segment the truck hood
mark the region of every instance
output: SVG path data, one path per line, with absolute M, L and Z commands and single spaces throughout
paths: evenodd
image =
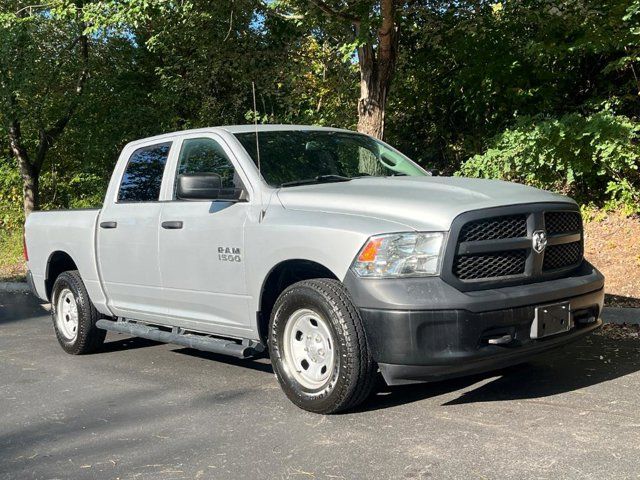
M 448 230 L 454 218 L 460 214 L 472 210 L 527 203 L 553 202 L 576 203 L 567 197 L 519 184 L 495 180 L 475 179 L 456 177 L 365 177 L 345 182 L 319 184 L 282 188 L 277 194 L 284 208 L 289 209 L 347 214 L 371 217 L 402 224 L 410 229 L 425 231 Z

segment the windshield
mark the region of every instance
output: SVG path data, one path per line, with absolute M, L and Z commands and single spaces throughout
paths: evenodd
M 405 156 L 394 150 L 384 143 L 362 134 L 313 130 L 296 130 L 292 131 L 271 131 L 258 133 L 261 173 L 266 182 L 273 187 L 281 187 L 338 181 L 348 181 L 354 178 L 369 176 L 424 176 L 429 174 Z M 235 135 L 257 165 L 256 144 L 256 133 L 250 132 Z

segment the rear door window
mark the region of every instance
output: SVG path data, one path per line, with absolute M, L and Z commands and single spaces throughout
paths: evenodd
M 159 199 L 164 170 L 171 146 L 171 142 L 164 143 L 143 147 L 133 152 L 129 159 L 128 163 L 119 188 L 118 199 L 119 202 L 143 202 L 158 201 Z

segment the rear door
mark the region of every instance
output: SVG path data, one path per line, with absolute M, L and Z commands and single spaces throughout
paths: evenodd
M 170 186 L 160 214 L 159 249 L 160 266 L 164 295 L 172 325 L 229 335 L 246 336 L 250 329 L 251 320 L 245 273 L 243 232 L 250 205 L 246 187 L 248 183 L 231 150 L 221 138 L 214 134 L 198 134 L 185 137 L 173 162 Z M 180 200 L 176 194 L 176 181 L 180 174 L 214 173 L 220 176 L 222 184 L 221 198 L 205 200 Z
M 101 278 L 108 298 L 108 304 L 115 315 L 153 321 L 164 319 L 167 312 L 162 293 L 162 284 L 158 256 L 159 222 L 162 205 L 159 201 L 165 168 L 172 149 L 172 141 L 167 141 L 137 147 L 129 156 L 125 166 L 113 174 L 119 178 L 116 192 L 111 191 L 111 198 L 107 197 L 98 223 L 97 248 Z

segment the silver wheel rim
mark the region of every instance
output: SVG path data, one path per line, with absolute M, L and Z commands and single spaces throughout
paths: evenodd
M 56 323 L 59 331 L 68 341 L 73 341 L 77 336 L 79 321 L 77 304 L 73 293 L 70 289 L 66 288 L 59 293 L 56 309 Z
M 304 387 L 310 389 L 316 389 L 322 387 L 329 381 L 335 366 L 335 342 L 329 326 L 325 319 L 318 313 L 310 309 L 301 309 L 294 312 L 287 321 L 285 328 L 283 340 L 284 348 L 284 361 L 291 375 Z

